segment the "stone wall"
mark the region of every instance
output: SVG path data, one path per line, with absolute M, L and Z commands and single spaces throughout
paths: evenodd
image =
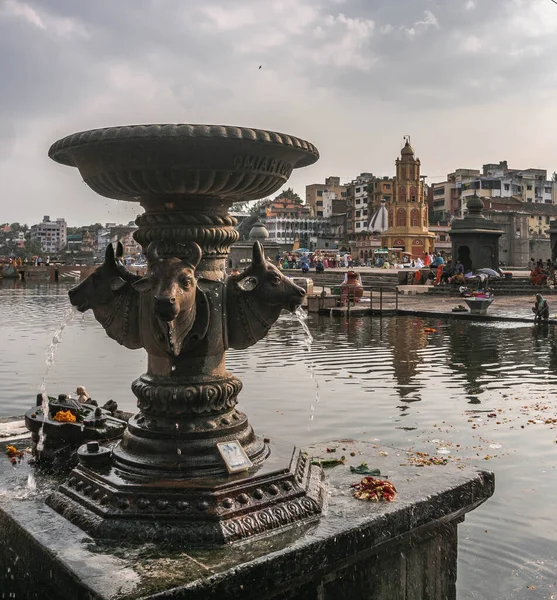
M 533 238 L 529 240 L 529 249 L 530 257 L 536 260 L 541 259 L 545 262 L 546 260 L 551 258 L 551 247 L 549 238 Z

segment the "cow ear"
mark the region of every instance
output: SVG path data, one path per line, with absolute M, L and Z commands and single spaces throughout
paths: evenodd
M 252 265 L 255 266 L 261 266 L 265 264 L 265 259 L 264 250 L 260 242 L 256 241 L 253 246 Z
M 132 282 L 132 286 L 136 291 L 141 292 L 145 292 L 151 289 L 151 281 L 149 277 L 144 277 L 138 280 L 133 283 Z
M 122 259 L 124 255 L 124 249 L 123 244 L 119 241 L 118 240 L 116 247 L 116 251 L 115 255 L 116 259 Z
M 197 243 L 192 242 L 192 243 L 185 245 L 187 249 L 187 255 L 181 260 L 185 265 L 190 267 L 194 270 L 198 265 L 202 257 L 202 251 L 200 247 Z
M 118 276 L 117 276 L 110 278 L 110 287 L 112 291 L 117 291 L 121 289 L 126 284 L 125 280 Z
M 113 264 L 115 260 L 114 251 L 114 249 L 112 243 L 108 243 L 105 254 L 105 263 L 108 264 Z

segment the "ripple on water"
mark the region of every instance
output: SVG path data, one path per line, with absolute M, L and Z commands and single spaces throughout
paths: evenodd
M 226 368 L 243 378 L 244 387 L 238 400 L 258 432 L 300 444 L 341 438 L 380 439 L 383 444 L 435 453 L 437 446 L 450 450 L 449 459 L 496 471 L 496 496 L 468 516 L 460 528 L 459 599 L 548 598 L 550 574 L 555 573 L 555 540 L 557 533 L 556 429 L 545 423 L 545 417 L 557 417 L 557 337 L 553 326 L 542 332 L 530 326 L 503 327 L 459 321 L 409 317 L 342 320 L 309 316 L 307 323 L 313 339 L 310 349 L 298 324 L 289 315 L 280 319 L 267 337 L 246 351 L 229 351 Z M 0 323 L 4 341 L 0 346 L 0 410 L 3 416 L 23 413 L 34 401 L 37 387 L 45 369 L 44 354 L 67 306 L 67 286 L 30 286 L 14 289 L 3 283 L 0 287 Z M 68 325 L 45 384 L 55 393 L 73 392 L 78 385 L 85 385 L 90 394 L 102 403 L 113 397 L 123 409 L 134 410 L 136 402 L 129 384 L 146 369 L 145 352 L 126 350 L 107 337 L 88 312 Z M 424 327 L 437 328 L 436 335 L 425 335 Z

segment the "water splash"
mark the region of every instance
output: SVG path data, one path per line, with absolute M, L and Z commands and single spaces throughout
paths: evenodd
M 310 351 L 313 341 L 313 337 L 311 333 L 307 324 L 307 314 L 301 306 L 298 306 L 294 312 L 294 316 L 300 324 L 305 334 L 305 344 L 308 351 Z
M 41 396 L 41 406 L 43 417 L 43 423 L 39 432 L 39 439 L 36 448 L 39 453 L 43 451 L 46 438 L 44 431 L 44 424 L 48 418 L 49 408 L 48 397 L 46 387 L 46 380 L 50 371 L 54 364 L 57 351 L 62 338 L 64 329 L 72 320 L 77 313 L 76 308 L 71 305 L 65 312 L 59 325 L 53 335 L 52 340 L 46 351 L 45 363 L 46 367 L 41 382 L 38 387 L 39 392 Z
M 28 476 L 27 483 L 27 487 L 30 492 L 35 492 L 37 488 L 37 485 L 34 474 L 31 471 Z

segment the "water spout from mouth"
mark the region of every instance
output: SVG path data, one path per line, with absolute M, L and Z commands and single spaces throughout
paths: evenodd
M 59 325 L 53 335 L 52 340 L 47 349 L 45 361 L 46 368 L 40 384 L 38 388 L 39 392 L 42 397 L 41 406 L 43 418 L 43 422 L 39 432 L 39 439 L 37 443 L 36 449 L 38 453 L 43 451 L 46 438 L 44 431 L 44 424 L 48 418 L 49 408 L 48 396 L 46 390 L 46 379 L 51 369 L 55 362 L 55 356 L 62 338 L 63 332 L 65 328 L 72 320 L 78 309 L 71 305 L 70 308 L 65 312 Z

